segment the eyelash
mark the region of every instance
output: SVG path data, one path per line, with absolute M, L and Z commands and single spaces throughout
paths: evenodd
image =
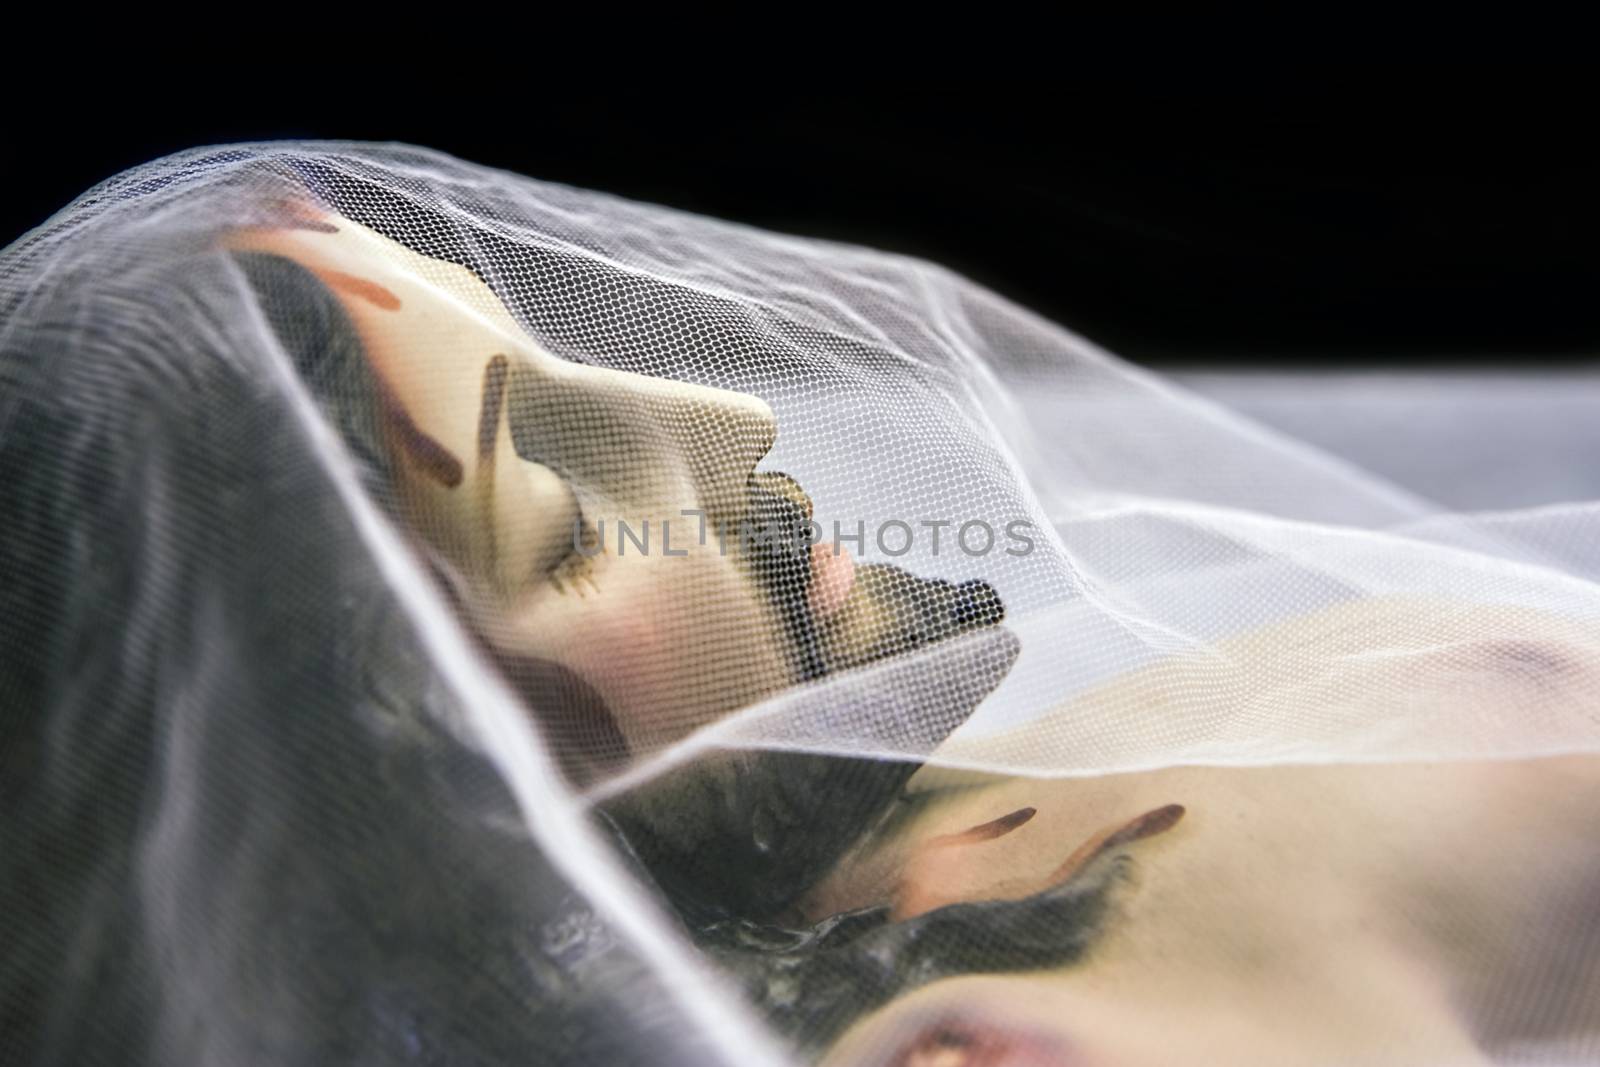
M 590 543 L 589 538 L 594 529 L 589 522 L 584 508 L 581 501 L 575 503 L 576 512 L 573 522 L 573 529 L 577 536 L 581 538 L 585 548 L 589 547 Z M 575 555 L 579 555 L 577 541 L 569 539 L 568 549 L 562 561 L 563 563 Z
M 581 583 L 586 583 L 592 591 L 598 591 L 591 572 L 593 557 L 605 553 L 604 544 L 596 528 L 590 524 L 581 502 L 575 501 L 577 512 L 574 522 L 585 547 L 597 547 L 598 551 L 591 552 L 587 555 L 579 551 L 578 543 L 569 539 L 567 550 L 559 560 L 549 568 L 543 578 L 564 595 L 568 592 L 567 583 L 570 582 L 580 595 L 584 595 Z

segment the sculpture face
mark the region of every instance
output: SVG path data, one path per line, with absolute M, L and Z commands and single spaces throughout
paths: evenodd
M 233 249 L 280 254 L 310 269 L 339 299 L 357 331 L 378 383 L 400 512 L 448 569 L 473 626 L 499 655 L 561 665 L 598 691 L 630 749 L 643 752 L 794 680 L 793 656 L 773 602 L 752 580 L 746 560 L 700 533 L 700 512 L 711 531 L 744 517 L 752 472 L 777 432 L 771 410 L 755 397 L 562 361 L 539 348 L 483 282 L 464 268 L 420 255 L 347 219 L 323 216 L 307 227 L 243 231 L 230 238 Z M 645 549 L 629 538 L 618 547 L 618 521 L 651 539 Z M 663 521 L 670 522 L 670 544 L 662 545 Z
M 1186 768 L 1092 779 L 959 781 L 929 770 L 911 785 L 920 810 L 856 851 L 801 902 L 810 921 L 886 902 L 901 925 L 971 902 L 1027 906 L 1054 886 L 1101 878 L 1109 903 L 1082 951 L 1053 964 L 1038 949 L 1063 928 L 1037 924 L 1028 967 L 1007 961 L 985 911 L 933 981 L 866 1012 L 830 1053 L 833 1063 L 928 1067 L 1028 1064 L 1360 1062 L 1382 1053 L 1399 1062 L 1471 1062 L 1478 1054 L 1472 1020 L 1508 981 L 1546 990 L 1562 942 L 1585 959 L 1600 953 L 1586 901 L 1600 899 L 1591 828 L 1600 822 L 1600 774 L 1591 758 L 1516 763 L 1260 769 Z M 752 475 L 777 433 L 772 412 L 757 398 L 557 360 L 531 340 L 482 281 L 460 267 L 426 258 L 342 218 L 324 218 L 312 226 L 236 233 L 232 247 L 283 256 L 313 271 L 349 315 L 378 385 L 398 511 L 448 572 L 472 628 L 506 665 L 550 664 L 590 690 L 631 753 L 646 752 L 807 676 L 806 627 L 832 669 L 894 645 L 859 646 L 840 619 L 882 629 L 885 599 L 951 611 L 951 629 L 997 621 L 998 610 L 969 611 L 973 596 L 885 569 L 854 569 L 848 558 L 816 553 L 776 579 L 699 529 L 738 525 L 760 499 L 806 506 L 794 483 Z M 1576 703 L 1600 686 L 1600 652 L 1593 640 L 1522 618 L 1481 618 L 1468 631 L 1497 636 L 1474 662 L 1504 662 L 1504 673 L 1456 676 L 1448 656 L 1362 656 L 1396 616 L 1377 612 L 1356 620 L 1359 637 L 1329 694 L 1407 693 L 1483 716 L 1519 706 L 1520 687 L 1558 688 Z M 1600 989 L 1592 967 L 1569 982 L 1544 1020 L 1507 1020 L 1506 1027 L 1592 1028 Z M 1336 638 L 1313 623 L 1293 640 L 1243 645 L 1240 657 L 1311 647 L 1326 656 Z M 618 541 L 617 521 L 650 535 L 649 550 Z M 1146 688 L 1185 685 L 1165 665 L 1148 673 Z M 1428 627 L 1397 625 L 1391 649 Z M 983 762 L 983 751 L 946 752 L 961 763 Z M 573 537 L 605 527 L 602 547 Z M 888 585 L 892 595 L 869 601 L 867 590 Z
M 981 581 L 958 587 L 877 565 L 858 573 L 848 554 L 822 544 L 763 553 L 741 539 L 741 523 L 793 527 L 811 516 L 804 490 L 782 474 L 754 471 L 778 432 L 772 411 L 757 397 L 557 359 L 533 341 L 484 282 L 461 266 L 428 258 L 343 217 L 315 214 L 292 226 L 237 231 L 226 242 L 233 251 L 279 255 L 309 270 L 339 299 L 370 365 L 399 515 L 431 548 L 471 626 L 543 714 L 566 715 L 577 745 L 649 753 L 700 725 L 805 678 L 1000 619 L 999 598 Z M 897 617 L 916 617 L 897 632 Z

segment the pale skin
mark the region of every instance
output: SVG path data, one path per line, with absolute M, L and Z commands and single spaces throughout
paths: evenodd
M 736 528 L 746 505 L 748 481 L 777 434 L 772 411 L 754 396 L 577 363 L 552 356 L 525 332 L 484 282 L 461 266 L 424 256 L 353 221 L 304 205 L 290 205 L 297 224 L 236 231 L 226 241 L 231 250 L 279 254 L 311 270 L 341 302 L 398 415 L 388 429 L 403 512 L 463 594 L 459 599 L 476 629 L 500 651 L 560 663 L 598 689 L 634 755 L 648 753 L 701 725 L 793 683 L 793 671 L 771 603 L 752 583 L 736 554 L 719 548 L 717 526 Z M 850 593 L 852 567 L 848 555 L 816 552 L 811 608 L 820 619 L 841 607 Z M 618 542 L 618 519 L 637 533 L 648 523 L 652 537 L 648 553 Z M 605 523 L 605 542 L 575 554 L 574 522 L 596 535 Z M 661 541 L 664 519 L 671 522 L 671 556 Z
M 1534 760 L 1243 769 L 1194 767 L 1091 778 L 985 778 L 926 769 L 911 785 L 917 811 L 856 851 L 809 895 L 809 919 L 887 901 L 902 920 L 957 901 L 1018 899 L 1114 853 L 1134 861 L 1103 933 L 1085 958 L 1055 971 L 949 978 L 913 991 L 856 1023 L 831 1050 L 829 1063 L 930 1067 L 1200 1063 L 1260 1064 L 1481 1063 L 1495 1043 L 1600 1034 L 1600 849 L 1600 762 L 1583 756 Z M 499 649 L 564 664 L 599 689 L 633 752 L 643 754 L 796 681 L 772 606 L 736 560 L 677 532 L 685 509 L 737 523 L 751 475 L 777 433 L 772 413 L 758 398 L 558 360 L 531 340 L 484 282 L 461 267 L 424 257 L 357 224 L 307 210 L 315 225 L 238 231 L 229 247 L 283 255 L 312 270 L 339 299 L 405 419 L 390 429 L 403 513 L 458 584 L 472 625 Z M 1528 662 L 1558 664 L 1558 700 L 1600 692 L 1600 650 L 1563 625 L 1520 614 L 1517 667 L 1457 693 L 1406 663 L 1374 659 L 1364 680 L 1409 683 L 1417 697 L 1488 707 L 1541 680 Z M 572 524 L 601 517 L 674 522 L 674 555 L 619 554 L 612 529 L 604 553 L 573 556 Z M 809 608 L 823 624 L 853 602 L 849 557 L 816 556 Z M 1353 631 L 1351 614 L 1303 622 L 1298 647 L 1321 647 Z M 1355 622 L 1361 640 L 1405 625 L 1411 608 L 1379 605 Z M 1183 813 L 1119 841 L 1118 828 L 1178 804 Z M 1331 692 L 1394 692 L 1347 676 Z M 1507 988 L 1540 993 L 1487 1015 Z M 1182 667 L 1166 666 L 1153 691 L 1183 682 Z M 1273 656 L 1272 641 L 1248 644 L 1237 655 Z M 1490 608 L 1476 629 L 1497 632 Z
M 1062 877 L 1064 860 L 1131 819 L 1176 803 L 1185 809 L 1176 823 L 1112 850 L 1132 859 L 1128 881 L 1115 890 L 1112 914 L 1087 957 L 1053 971 L 953 978 L 911 992 L 860 1022 L 835 1046 L 828 1063 L 930 1067 L 1203 1063 L 1252 1064 L 1476 1064 L 1519 1042 L 1600 1039 L 1600 759 L 1570 756 L 1526 760 L 1244 768 L 1194 767 L 1086 778 L 991 778 L 927 768 L 910 789 L 923 795 L 917 814 L 848 859 L 811 897 L 812 917 L 887 899 L 902 919 L 957 901 L 1023 898 Z M 1596 638 L 1551 618 L 1541 639 L 1537 617 L 1485 608 L 1464 614 L 1463 622 L 1520 633 L 1500 694 L 1552 683 L 1522 669 L 1541 647 L 1571 701 L 1592 701 L 1600 686 Z M 1401 668 L 1378 656 L 1341 683 L 1349 693 L 1390 693 L 1379 674 Z M 1297 623 L 1293 634 L 1312 641 L 1360 618 L 1360 606 Z M 1409 617 L 1390 605 L 1366 610 L 1376 648 Z M 1446 671 L 1435 681 L 1407 662 L 1416 689 L 1461 683 Z M 969 833 L 1027 808 L 1000 832 Z M 1115 685 L 1082 699 L 1109 701 Z M 1082 702 L 1060 713 L 1084 715 Z

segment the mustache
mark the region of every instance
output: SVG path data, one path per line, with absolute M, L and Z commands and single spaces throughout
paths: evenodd
M 789 651 L 795 676 L 802 683 L 824 676 L 828 668 L 823 659 L 817 623 L 809 607 L 809 590 L 813 578 L 810 551 L 804 532 L 813 515 L 810 498 L 793 478 L 778 472 L 757 472 L 750 477 L 747 493 L 746 517 L 757 528 L 772 531 L 774 535 L 750 546 L 748 566 L 754 582 L 774 608 Z
M 891 564 L 859 564 L 856 569 L 855 586 L 843 612 L 823 625 L 810 608 L 810 587 L 815 578 L 810 543 L 805 535 L 814 516 L 811 500 L 799 483 L 787 474 L 773 471 L 752 474 L 748 488 L 747 517 L 757 527 L 777 535 L 752 545 L 749 564 L 753 578 L 775 608 L 792 649 L 796 677 L 803 682 L 907 652 L 971 630 L 998 625 L 1005 615 L 1002 599 L 990 584 L 977 578 L 959 583 L 921 577 Z

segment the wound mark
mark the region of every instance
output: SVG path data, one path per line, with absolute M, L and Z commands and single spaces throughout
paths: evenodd
M 1164 832 L 1174 826 L 1187 811 L 1182 805 L 1173 803 L 1153 810 L 1139 816 L 1109 833 L 1102 832 L 1091 837 L 1076 849 L 1046 880 L 1047 885 L 1059 884 L 1068 880 L 1104 853 L 1132 842 Z
M 906 863 L 893 896 L 893 917 L 898 920 L 912 917 L 953 902 L 960 898 L 949 894 L 946 882 L 952 870 L 951 863 L 960 866 L 961 857 L 950 858 L 948 849 L 979 844 L 1004 836 L 1031 820 L 1036 813 L 1034 807 L 1024 807 L 1001 817 L 972 827 L 964 831 L 929 838 L 919 846 Z
M 1001 817 L 972 827 L 965 831 L 933 837 L 924 842 L 923 848 L 937 848 L 972 844 L 994 839 L 1009 833 L 1031 820 L 1036 813 L 1036 808 L 1025 807 Z
M 402 305 L 400 299 L 390 290 L 375 282 L 336 270 L 327 269 L 320 272 L 325 281 L 332 286 L 366 300 L 381 309 L 388 311 L 399 311 Z

